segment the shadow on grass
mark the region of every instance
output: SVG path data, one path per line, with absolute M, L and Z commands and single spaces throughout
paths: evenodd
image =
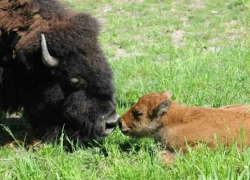
M 16 118 L 9 117 L 7 118 L 3 116 L 0 119 L 0 146 L 4 146 L 9 143 L 15 140 L 17 140 L 24 141 L 27 146 L 29 144 L 29 140 L 28 134 L 30 133 L 31 129 L 30 125 L 29 124 L 24 118 L 20 117 L 14 117 Z M 70 153 L 74 152 L 81 149 L 81 150 L 85 150 L 91 148 L 99 148 L 101 153 L 106 157 L 109 156 L 109 151 L 110 153 L 109 147 L 106 143 L 105 140 L 95 141 L 95 140 L 84 142 L 79 142 L 71 140 L 70 141 L 64 133 L 64 137 L 58 139 L 53 142 L 49 142 L 47 143 L 51 143 L 56 146 L 56 145 L 63 144 L 63 150 Z M 137 154 L 140 150 L 144 149 L 143 150 L 147 149 L 147 150 L 150 154 L 154 154 L 155 149 L 148 143 L 142 143 L 140 140 L 131 138 L 127 138 L 120 141 L 116 140 L 115 141 L 111 143 L 116 143 L 119 149 L 123 152 L 133 154 Z M 11 132 L 5 131 L 7 127 Z
M 63 144 L 65 145 L 64 147 L 65 151 L 69 152 L 73 152 L 78 150 L 81 149 L 81 150 L 92 149 L 98 148 L 100 153 L 104 155 L 105 157 L 109 156 L 110 148 L 108 143 L 108 147 L 105 141 L 105 140 L 96 141 L 94 140 L 86 142 L 82 142 L 80 143 L 78 142 L 76 143 L 72 141 L 64 140 Z M 129 139 L 122 142 L 116 142 L 117 147 L 118 145 L 119 150 L 123 152 L 133 154 L 137 154 L 143 147 L 145 150 L 146 143 L 142 144 L 137 140 L 135 139 Z
M 142 144 L 136 139 L 134 139 L 130 138 L 130 139 L 125 141 L 125 142 L 120 143 L 119 146 L 120 150 L 124 152 L 137 152 L 141 150 L 142 148 Z
M 29 125 L 25 119 L 21 117 L 5 117 L 3 114 L 0 119 L 0 146 L 4 146 L 7 143 L 14 141 L 15 139 L 18 140 L 24 141 L 28 132 L 29 128 Z M 6 128 L 10 129 L 12 135 L 7 131 L 6 132 Z M 13 137 L 11 136 L 13 135 Z

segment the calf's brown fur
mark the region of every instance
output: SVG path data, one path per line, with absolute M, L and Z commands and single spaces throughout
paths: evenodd
M 218 108 L 192 107 L 183 106 L 174 101 L 171 101 L 171 92 L 169 92 L 147 94 L 141 97 L 136 104 L 131 107 L 119 120 L 119 129 L 126 135 L 134 137 L 152 137 L 156 140 L 161 142 L 165 145 L 167 150 L 166 152 L 168 158 L 173 159 L 173 154 L 174 150 L 179 151 L 186 152 L 186 145 L 189 145 L 194 148 L 198 142 L 205 142 L 210 147 L 214 146 L 217 143 L 223 143 L 223 145 L 229 145 L 240 136 L 243 129 L 245 133 L 245 139 L 246 145 L 250 145 L 250 106 L 246 105 L 231 105 Z

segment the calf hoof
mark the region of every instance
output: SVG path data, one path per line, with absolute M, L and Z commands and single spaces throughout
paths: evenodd
M 9 148 L 13 148 L 22 147 L 24 145 L 24 141 L 18 140 L 13 140 L 15 141 L 8 142 L 7 141 L 4 145 L 5 148 L 11 147 Z
M 175 153 L 173 152 L 167 151 L 169 150 L 165 150 L 161 152 L 160 153 L 160 160 L 164 167 L 168 168 L 172 166 L 174 164 L 175 160 Z

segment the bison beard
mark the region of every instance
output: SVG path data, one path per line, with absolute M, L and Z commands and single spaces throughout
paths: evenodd
M 94 139 L 100 139 L 111 133 L 115 127 L 118 116 L 115 111 L 115 103 L 114 96 L 115 90 L 113 84 L 113 74 L 111 69 L 104 56 L 97 39 L 99 28 L 96 20 L 86 14 L 74 12 L 66 9 L 56 1 L 52 0 L 0 0 L 0 87 L 0 107 L 2 111 L 9 112 L 15 112 L 23 108 L 23 115 L 29 121 L 31 125 L 39 134 L 43 140 L 54 140 L 61 134 L 62 128 L 71 139 L 76 139 L 83 141 Z

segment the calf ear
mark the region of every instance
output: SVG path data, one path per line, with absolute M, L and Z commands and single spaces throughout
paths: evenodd
M 171 104 L 171 101 L 169 100 L 165 100 L 167 101 L 164 101 L 156 107 L 153 111 L 153 116 L 156 117 L 162 116 L 166 111 L 167 113 L 167 111 Z
M 167 91 L 162 93 L 170 100 L 172 95 L 172 92 L 171 91 Z

